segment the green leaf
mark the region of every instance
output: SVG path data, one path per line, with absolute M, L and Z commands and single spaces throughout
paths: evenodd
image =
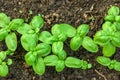
M 107 21 L 102 25 L 102 29 L 108 32 L 110 33 L 108 34 L 110 34 L 115 31 L 116 31 L 116 28 L 111 22 Z
M 72 26 L 68 24 L 64 23 L 60 24 L 59 23 L 59 27 L 62 33 L 67 35 L 67 37 L 72 37 L 76 35 L 76 29 Z
M 98 47 L 90 37 L 86 36 L 87 37 L 84 37 L 82 44 L 83 47 L 87 50 L 91 52 L 97 52 L 98 51 Z
M 18 26 L 17 32 L 21 34 L 24 34 L 29 33 L 30 29 L 31 31 L 31 26 L 26 23 L 23 23 L 19 28 Z
M 106 15 L 104 19 L 106 21 L 114 22 L 113 21 L 115 20 L 115 16 L 111 15 Z
M 107 42 L 107 44 L 103 46 L 103 51 L 102 49 L 103 56 L 110 57 L 115 53 L 116 49 L 116 47 L 109 42 L 108 44 Z
M 21 39 L 21 43 L 24 49 L 27 51 L 33 50 L 35 48 L 37 43 L 38 37 L 36 34 L 25 34 L 23 35 L 22 35 Z
M 120 15 L 116 16 L 115 15 L 115 20 L 116 22 L 120 22 Z
M 35 54 L 34 56 L 32 52 L 27 52 L 27 54 L 25 54 L 25 62 L 30 66 L 32 66 L 35 62 L 37 58 L 37 56 Z
M 83 37 L 84 36 L 89 32 L 89 25 L 85 24 L 81 24 L 77 29 L 77 34 L 78 34 Z
M 11 65 L 12 63 L 12 59 L 8 58 L 7 61 L 7 65 Z
M 57 54 L 63 50 L 63 42 L 59 41 L 60 42 L 54 42 L 52 45 L 52 52 L 57 55 L 59 55 Z
M 31 22 L 30 23 L 30 24 L 32 28 L 33 30 L 34 28 L 34 30 L 38 28 L 39 29 L 43 27 L 44 23 L 44 21 L 42 17 L 40 16 L 34 16 Z
M 72 37 L 76 35 L 76 29 L 72 26 L 68 24 L 64 23 L 62 24 L 55 24 L 52 28 L 52 34 L 56 36 L 60 35 L 61 34 L 66 35 L 68 37 Z
M 64 70 L 65 66 L 65 62 L 61 60 L 58 60 L 56 65 L 55 68 L 57 72 L 60 72 Z
M 14 19 L 10 22 L 9 27 L 11 30 L 17 30 L 24 22 L 24 20 L 19 18 L 18 19 Z
M 72 57 L 67 57 L 65 61 L 65 65 L 70 68 L 81 68 L 82 65 L 81 64 L 80 60 L 76 58 Z
M 8 34 L 5 39 L 5 42 L 9 50 L 13 51 L 14 52 L 16 50 L 17 46 L 17 37 L 15 33 L 13 32 L 9 34 Z
M 78 50 L 79 48 L 82 44 L 83 38 L 79 36 L 74 36 L 70 41 L 70 48 L 74 51 Z
M 54 55 L 48 55 L 50 56 L 46 56 L 44 59 L 44 62 L 46 66 L 56 66 L 58 60 L 58 56 Z
M 111 60 L 110 65 L 108 65 L 109 70 L 110 69 L 114 69 L 114 66 L 117 61 L 115 60 Z
M 115 25 L 116 31 L 120 31 L 120 23 L 119 22 L 114 22 L 113 25 L 114 27 Z
M 4 28 L 0 29 L 0 41 L 4 40 L 7 35 L 8 35 L 8 31 Z
M 44 61 L 42 57 L 38 57 L 36 61 L 33 65 L 34 66 L 32 66 L 35 73 L 39 75 L 43 75 L 45 72 L 45 66 Z
M 115 46 L 118 47 L 120 47 L 120 32 L 115 32 L 115 34 L 113 35 L 111 43 Z
M 87 63 L 89 62 L 82 60 L 80 61 L 82 62 L 80 62 L 82 66 L 81 65 L 81 69 L 85 70 L 91 68 L 93 66 L 90 64 Z
M 7 27 L 9 25 L 10 21 L 10 17 L 9 17 L 5 14 L 4 13 L 0 13 L 0 27 Z
M 112 15 L 115 16 L 119 15 L 119 8 L 116 6 L 111 6 L 111 7 L 108 11 L 108 15 Z
M 51 46 L 45 43 L 41 43 L 37 45 L 34 50 L 33 55 L 34 53 L 41 56 L 48 56 L 46 55 L 50 54 L 51 50 Z
M 58 55 L 58 56 L 60 60 L 64 60 L 66 58 L 67 54 L 65 50 L 63 50 L 59 52 Z
M 67 35 L 63 33 L 59 27 L 59 24 L 55 24 L 55 26 L 54 24 L 51 30 L 51 31 L 54 37 L 55 36 L 57 38 L 59 39 L 57 40 L 64 41 L 67 39 Z
M 114 68 L 116 71 L 120 71 L 120 62 L 115 62 L 114 67 Z
M 106 45 L 109 41 L 109 37 L 107 32 L 102 30 L 98 31 L 97 32 L 94 36 L 94 42 L 100 45 L 101 46 Z
M 39 35 L 39 40 L 47 44 L 51 44 L 56 41 L 58 41 L 56 37 L 52 36 L 50 32 L 46 31 L 42 31 Z
M 0 54 L 0 60 L 2 60 L 3 61 L 6 57 L 6 52 L 5 51 L 1 51 Z
M 104 66 L 109 66 L 111 62 L 110 58 L 109 58 L 102 56 L 98 56 L 96 59 L 98 63 Z
M 8 67 L 4 61 L 0 66 L 0 76 L 4 77 L 7 76 L 8 72 Z

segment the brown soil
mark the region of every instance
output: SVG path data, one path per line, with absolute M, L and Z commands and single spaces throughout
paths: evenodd
M 85 23 L 89 24 L 91 28 L 90 29 L 89 36 L 93 36 L 95 33 L 97 31 L 101 29 L 101 26 L 104 21 L 103 19 L 108 9 L 111 5 L 117 5 L 119 8 L 120 4 L 120 0 L 0 0 L 0 12 L 3 12 L 13 18 L 21 18 L 30 20 L 34 15 L 38 14 L 42 14 L 44 18 L 45 22 L 44 28 L 41 30 L 48 30 L 50 31 L 52 25 L 53 25 L 56 23 L 68 23 L 76 27 L 80 25 L 81 23 Z M 13 59 L 13 64 L 8 68 L 10 69 L 9 72 L 8 76 L 4 78 L 0 77 L 0 80 L 120 80 L 120 72 L 115 71 L 113 70 L 109 70 L 109 69 L 98 64 L 95 59 L 99 55 L 101 55 L 101 51 L 100 50 L 97 54 L 93 54 L 91 53 L 86 51 L 85 49 L 81 48 L 76 52 L 71 51 L 68 44 L 69 44 L 69 41 L 66 41 L 65 44 L 65 50 L 67 51 L 68 55 L 74 56 L 81 59 L 86 60 L 91 63 L 92 63 L 93 67 L 92 68 L 88 70 L 74 69 L 65 68 L 63 72 L 59 73 L 57 73 L 53 67 L 47 67 L 46 72 L 43 76 L 39 76 L 34 73 L 31 67 L 28 67 L 25 63 L 24 58 L 25 52 L 21 47 L 21 45 L 18 45 L 18 48 L 15 53 L 11 58 Z M 120 61 L 120 48 L 119 50 L 118 48 L 116 54 L 111 58 L 116 60 Z M 5 45 L 2 41 L 2 43 L 0 43 L 0 49 L 1 51 L 5 49 L 4 46 Z M 92 20 L 89 18 L 94 17 L 95 20 Z M 33 14 L 30 14 L 29 10 L 33 12 Z M 22 11 L 22 13 L 19 12 Z

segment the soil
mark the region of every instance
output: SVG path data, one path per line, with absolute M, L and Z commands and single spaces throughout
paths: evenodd
M 56 23 L 67 23 L 72 25 L 76 27 L 77 28 L 80 24 L 85 23 L 89 24 L 90 26 L 90 31 L 88 35 L 92 37 L 95 33 L 97 31 L 101 29 L 101 26 L 104 21 L 104 17 L 106 14 L 108 9 L 111 5 L 115 5 L 119 7 L 120 7 L 120 0 L 0 0 L 0 12 L 3 12 L 10 16 L 12 19 L 15 18 L 22 18 L 27 20 L 30 21 L 33 16 L 38 14 L 42 14 L 45 21 L 45 24 L 42 30 L 46 30 L 50 31 L 52 25 L 53 25 Z M 64 47 L 68 54 L 68 56 L 73 56 L 87 61 L 91 63 L 92 63 L 93 67 L 91 69 L 87 70 L 75 69 L 65 68 L 61 73 L 57 73 L 54 68 L 55 67 L 47 67 L 46 70 L 45 74 L 42 76 L 36 75 L 32 69 L 31 67 L 27 66 L 24 60 L 25 51 L 24 50 L 21 46 L 22 45 L 18 44 L 18 47 L 15 53 L 11 58 L 13 59 L 13 63 L 10 67 L 9 65 L 9 74 L 5 77 L 0 77 L 0 80 L 120 80 L 120 72 L 114 71 L 115 70 L 110 70 L 107 68 L 97 63 L 95 59 L 96 59 L 97 56 L 102 55 L 101 52 L 101 48 L 98 53 L 94 54 L 89 52 L 82 48 L 75 52 L 70 49 L 68 43 L 69 45 L 69 40 L 65 42 L 65 47 Z M 119 61 L 120 61 L 120 49 L 117 49 L 116 54 L 110 59 L 115 59 Z M 0 44 L 0 49 L 1 51 L 5 49 L 5 44 L 6 43 L 2 42 Z M 31 13 L 30 11 L 32 11 L 32 15 Z

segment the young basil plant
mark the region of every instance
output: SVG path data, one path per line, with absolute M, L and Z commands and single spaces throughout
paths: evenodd
M 117 71 L 120 71 L 120 67 L 118 66 L 120 66 L 120 62 L 116 61 L 117 60 L 112 60 L 109 58 L 102 56 L 98 56 L 96 60 L 97 60 L 98 63 L 109 68 L 109 69 L 113 69 Z
M 64 24 L 55 24 L 52 28 L 51 33 L 52 31 L 53 36 L 57 37 L 60 41 L 64 41 L 68 38 L 66 37 L 72 37 L 76 35 L 76 29 L 70 25 L 68 24 L 62 23 Z
M 82 45 L 83 39 L 88 32 L 89 30 L 89 26 L 86 24 L 80 24 L 82 25 L 78 26 L 76 34 L 71 40 L 70 43 L 70 48 L 75 51 L 78 50 L 81 45 Z
M 38 40 L 38 35 L 36 34 L 23 34 L 21 38 L 21 43 L 23 47 L 26 51 L 29 51 L 34 49 L 34 47 L 36 47 Z
M 73 57 L 67 57 L 65 61 L 65 63 L 66 67 L 73 68 L 79 68 L 84 69 L 88 69 L 92 67 L 93 66 L 86 61 L 81 60 Z
M 106 21 L 102 26 L 102 30 L 98 31 L 94 36 L 94 42 L 103 47 L 103 48 L 102 52 L 104 56 L 109 57 L 110 57 L 115 53 L 116 49 L 116 47 L 120 47 L 120 42 L 119 44 L 120 40 L 119 42 L 120 38 L 120 32 L 117 30 L 116 25 L 111 23 L 112 22 Z
M 73 37 L 70 42 L 70 48 L 75 51 L 79 49 L 80 46 L 82 46 L 87 50 L 91 52 L 97 52 L 98 51 L 98 47 L 91 38 L 86 36 L 86 35 L 89 31 L 89 26 L 86 24 L 82 24 L 77 28 L 77 32 L 76 36 Z
M 57 37 L 53 36 L 50 32 L 46 31 L 42 31 L 39 35 L 39 40 L 47 44 L 53 44 L 55 42 L 59 41 Z
M 105 18 L 105 21 L 111 21 L 111 22 L 115 21 L 115 17 L 119 15 L 119 8 L 116 6 L 110 6 L 112 7 L 108 10 L 107 15 Z
M 43 27 L 44 23 L 44 21 L 42 17 L 42 16 L 37 15 L 39 16 L 34 16 L 30 23 L 31 27 L 35 32 L 39 32 L 39 29 Z

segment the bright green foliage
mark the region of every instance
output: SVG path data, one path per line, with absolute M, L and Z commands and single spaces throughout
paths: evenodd
M 21 39 L 21 43 L 23 47 L 26 51 L 29 51 L 34 49 L 34 47 L 36 47 L 38 39 L 38 36 L 35 34 L 25 34 L 23 35 L 22 35 Z
M 39 30 L 39 29 L 43 27 L 44 21 L 42 17 L 40 16 L 34 16 L 31 22 L 30 23 L 32 29 L 36 31 L 34 32 L 38 32 Z
M 110 56 L 114 55 L 115 51 L 116 51 L 116 47 L 120 47 L 120 30 L 119 15 L 119 8 L 115 6 L 112 6 L 108 11 L 108 15 L 106 15 L 105 20 L 105 21 L 102 26 L 102 30 L 98 31 L 97 32 L 94 36 L 94 39 L 95 43 L 96 43 L 102 47 L 103 47 L 103 48 L 102 52 L 104 56 L 108 57 L 112 57 Z
M 0 41 L 4 40 L 7 35 L 8 35 L 8 31 L 4 28 L 0 29 Z
M 110 69 L 113 69 L 117 71 L 120 71 L 120 62 L 119 62 L 115 60 L 109 60 L 111 59 L 106 57 L 100 56 L 98 56 L 96 60 L 97 60 L 98 63 L 104 66 L 106 66 Z
M 76 36 L 73 37 L 70 42 L 70 48 L 75 51 L 79 49 L 80 46 L 82 46 L 87 50 L 91 52 L 97 52 L 98 51 L 98 47 L 91 38 L 86 36 L 86 35 L 89 31 L 89 26 L 86 24 L 82 24 L 77 28 L 77 32 Z
M 21 34 L 26 34 L 31 32 L 31 30 L 33 34 L 35 32 L 32 30 L 30 25 L 26 23 L 23 23 L 22 25 L 18 27 L 17 32 Z
M 57 54 L 63 50 L 63 42 L 59 41 L 60 42 L 54 42 L 52 45 L 52 52 L 57 55 L 59 55 Z
M 0 13 L 0 27 L 3 27 L 1 28 L 6 27 L 9 25 L 10 21 L 10 17 L 9 17 L 5 14 L 4 13 Z
M 67 57 L 65 61 L 65 65 L 68 67 L 73 68 L 79 68 L 84 69 L 88 69 L 92 67 L 92 65 L 85 61 L 72 57 Z
M 24 20 L 22 19 L 14 19 L 10 22 L 9 27 L 11 30 L 17 30 L 24 22 Z
M 104 66 L 106 66 L 110 69 L 113 69 L 117 71 L 120 71 L 120 62 L 119 62 L 115 60 L 111 60 L 106 57 L 110 57 L 115 54 L 116 48 L 116 47 L 120 47 L 120 21 L 119 8 L 115 6 L 112 6 L 108 11 L 106 17 L 105 16 L 105 21 L 102 25 L 102 30 L 96 32 L 94 36 L 94 40 L 88 36 L 86 35 L 89 31 L 89 25 L 85 24 L 82 24 L 76 29 L 71 25 L 65 23 L 57 24 L 53 25 L 51 29 L 51 33 L 47 31 L 45 31 L 39 32 L 41 28 L 42 28 L 44 24 L 44 20 L 43 19 L 40 15 L 36 16 L 33 17 L 29 24 L 24 22 L 24 20 L 19 18 L 11 20 L 10 22 L 10 18 L 5 14 L 0 12 L 0 41 L 5 40 L 6 45 L 8 48 L 8 50 L 0 52 L 0 76 L 6 76 L 8 73 L 8 66 L 12 64 L 12 59 L 8 58 L 7 59 L 7 55 L 13 55 L 17 47 L 17 39 L 16 32 L 17 32 L 22 35 L 21 36 L 20 40 L 21 40 L 22 47 L 27 51 L 24 57 L 27 64 L 32 67 L 35 73 L 39 75 L 43 75 L 45 72 L 45 68 L 46 66 L 50 66 L 55 67 L 56 72 L 60 72 L 63 71 L 65 67 L 74 68 L 80 68 L 84 70 L 89 69 L 93 66 L 86 61 L 73 57 L 67 57 L 67 53 L 64 49 L 64 41 L 68 38 L 72 38 L 70 41 L 70 48 L 75 51 L 79 49 L 80 45 L 88 51 L 94 53 L 98 51 L 98 45 L 102 46 L 103 51 L 102 49 L 103 56 L 101 56 L 97 57 L 96 61 Z
M 55 68 L 57 72 L 60 72 L 64 70 L 65 66 L 65 62 L 62 60 L 58 60 L 56 65 Z
M 31 66 L 34 64 L 37 57 L 35 54 L 34 56 L 32 52 L 28 52 L 25 56 L 25 60 L 28 65 Z
M 66 37 L 71 37 L 75 36 L 76 32 L 76 29 L 70 25 L 68 24 L 55 24 L 52 28 L 51 33 L 52 31 L 53 36 L 57 37 L 60 41 L 64 41 L 68 38 Z
M 38 57 L 34 64 L 32 66 L 35 73 L 39 75 L 43 75 L 45 72 L 45 66 L 44 61 L 42 57 Z
M 58 41 L 58 38 L 54 36 L 52 36 L 52 34 L 50 32 L 46 31 L 42 31 L 39 35 L 39 40 L 47 44 L 52 44 L 57 41 Z
M 98 56 L 96 60 L 98 60 L 96 61 L 104 66 L 109 66 L 111 61 L 109 58 L 101 56 Z
M 5 62 L 2 62 L 2 64 L 0 64 L 0 76 L 4 77 L 7 76 L 8 72 L 8 67 Z
M 77 30 L 77 34 L 83 37 L 86 36 L 89 31 L 89 25 L 85 24 L 80 24 L 82 25 L 78 26 Z
M 13 51 L 14 52 L 16 50 L 17 46 L 17 37 L 15 33 L 14 32 L 9 34 L 8 34 L 5 39 L 5 42 L 9 50 Z
M 46 56 L 44 59 L 44 62 L 46 66 L 55 66 L 56 65 L 58 60 L 58 56 L 54 55 L 48 55 L 50 56 Z
M 81 37 L 78 36 L 80 35 L 73 37 L 70 42 L 70 47 L 71 49 L 76 51 L 76 50 L 80 49 L 79 48 L 82 44 L 83 38 Z
M 87 50 L 91 52 L 97 52 L 98 51 L 98 47 L 90 37 L 86 36 L 87 37 L 84 37 L 82 44 L 83 47 Z
M 112 21 L 113 23 L 114 20 L 119 21 L 118 18 L 116 19 L 115 20 L 116 16 L 120 15 L 119 14 L 119 8 L 115 6 L 110 6 L 112 7 L 108 10 L 107 14 L 108 13 L 105 17 L 105 20 L 108 21 Z
M 46 56 L 51 52 L 51 46 L 45 43 L 39 43 L 33 50 L 33 54 L 35 55 Z
M 116 49 L 116 47 L 109 42 L 108 44 L 107 42 L 107 44 L 103 46 L 103 52 L 102 50 L 103 56 L 110 57 L 115 53 Z

